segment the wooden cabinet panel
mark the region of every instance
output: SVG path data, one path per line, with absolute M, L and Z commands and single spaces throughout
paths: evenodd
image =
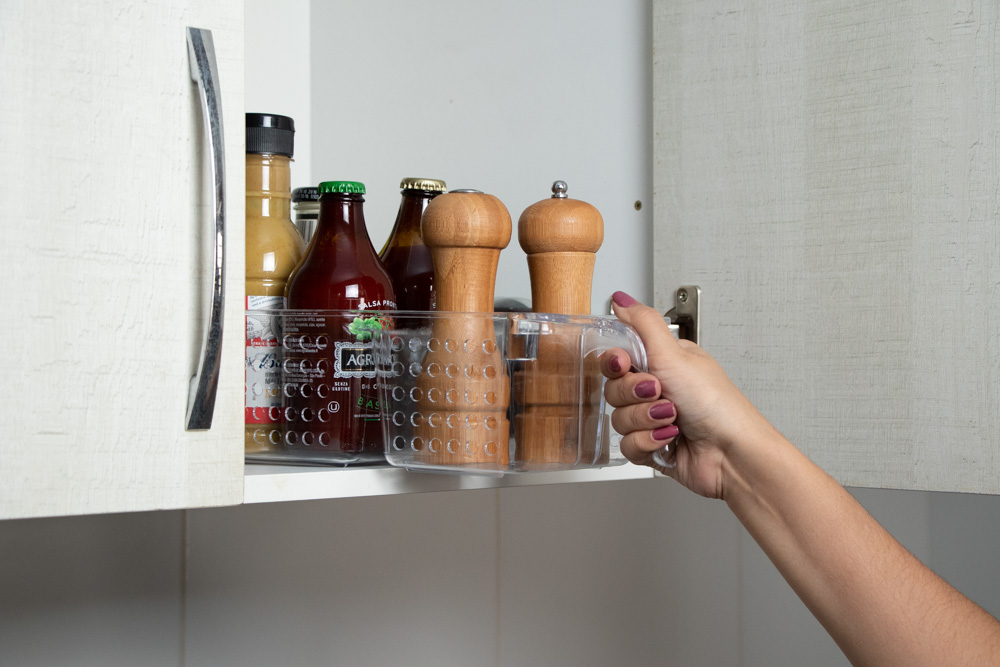
M 4 2 L 0 9 L 0 125 L 0 195 L 5 239 L 0 249 L 0 272 L 9 327 L 5 370 L 4 438 L 0 442 L 0 518 L 139 510 L 239 503 L 242 498 L 242 375 L 238 370 L 243 353 L 243 9 L 241 1 L 120 3 L 92 0 L 70 3 L 50 2 Z M 209 295 L 212 209 L 200 103 L 189 69 L 185 26 L 212 29 L 218 61 L 226 135 L 228 225 L 223 370 L 211 431 L 184 432 L 188 385 L 196 367 Z
M 681 1 L 654 3 L 655 260 L 657 305 L 665 310 L 676 286 L 695 282 L 704 288 L 702 342 L 769 418 L 807 454 L 847 485 L 1000 493 L 1000 250 L 997 112 L 998 9 L 995 3 L 977 2 L 928 7 L 903 3 Z

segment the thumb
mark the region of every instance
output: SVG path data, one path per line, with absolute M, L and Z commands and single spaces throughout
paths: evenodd
M 668 361 L 681 351 L 680 344 L 672 333 L 666 320 L 658 311 L 641 303 L 624 292 L 618 291 L 612 295 L 614 311 L 618 318 L 635 329 L 643 343 L 651 369 Z

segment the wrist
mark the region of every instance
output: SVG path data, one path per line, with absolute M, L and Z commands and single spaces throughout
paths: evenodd
M 721 467 L 721 474 L 723 489 L 722 498 L 736 514 L 738 506 L 745 506 L 749 502 L 756 503 L 764 501 L 760 492 L 773 482 L 772 476 L 783 474 L 779 471 L 782 460 L 787 454 L 787 450 L 798 451 L 780 432 L 758 414 L 758 419 L 750 421 L 735 437 L 731 438 L 727 446 L 723 449 L 724 455 Z

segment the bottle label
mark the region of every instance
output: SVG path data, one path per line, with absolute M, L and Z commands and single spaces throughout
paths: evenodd
M 330 310 L 309 311 L 292 309 L 284 313 L 281 337 L 285 345 L 281 365 L 282 401 L 284 440 L 288 447 L 327 447 L 332 454 L 382 451 L 378 393 L 380 382 L 374 358 L 373 341 L 375 332 L 391 327 L 391 316 L 377 311 L 358 313 Z
M 375 364 L 372 352 L 372 343 L 365 343 L 337 342 L 334 373 L 336 378 L 357 378 L 361 377 L 368 378 L 375 378 Z
M 373 333 L 391 326 L 391 318 L 373 313 L 371 317 L 355 317 L 347 327 L 348 332 L 353 336 L 354 340 L 337 342 L 335 346 L 334 375 L 335 379 L 354 378 L 374 379 L 376 375 L 376 367 L 372 347 Z M 372 382 L 354 386 L 357 393 L 353 408 L 354 418 L 370 421 L 379 421 L 378 382 Z M 384 308 L 391 303 L 387 301 L 383 301 L 378 304 Z
M 281 338 L 281 317 L 273 312 L 255 313 L 249 311 L 264 310 L 282 310 L 285 306 L 285 299 L 281 296 L 248 296 L 246 302 L 245 391 L 245 424 L 273 424 L 281 422 L 281 363 L 282 359 Z
M 335 343 L 336 351 L 335 355 L 334 378 L 374 378 L 376 373 L 374 357 L 372 351 L 372 344 L 373 332 L 382 330 L 387 323 L 386 317 L 372 316 L 374 317 L 355 317 L 347 327 L 348 332 L 354 337 L 354 341 L 343 341 Z

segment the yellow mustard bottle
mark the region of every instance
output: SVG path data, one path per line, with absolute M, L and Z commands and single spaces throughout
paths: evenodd
M 245 453 L 250 454 L 281 450 L 281 321 L 273 313 L 285 308 L 284 293 L 287 279 L 304 254 L 305 243 L 291 220 L 291 190 L 290 167 L 294 146 L 294 123 L 292 118 L 273 114 L 247 113 L 246 118 L 246 360 Z

